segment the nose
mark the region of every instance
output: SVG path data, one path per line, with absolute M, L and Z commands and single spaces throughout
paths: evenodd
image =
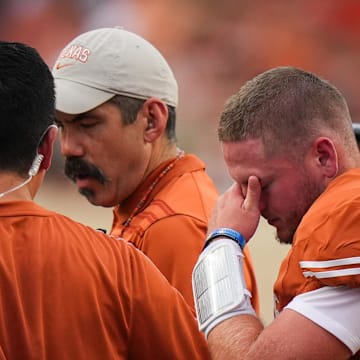
M 85 152 L 85 151 L 84 147 L 78 136 L 70 131 L 61 131 L 60 134 L 59 138 L 60 140 L 61 152 L 64 157 L 80 157 L 84 156 Z

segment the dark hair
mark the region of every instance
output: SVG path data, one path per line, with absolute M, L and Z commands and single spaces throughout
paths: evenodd
M 292 152 L 295 157 L 301 158 L 301 154 L 312 142 L 317 137 L 331 135 L 338 138 L 345 146 L 354 147 L 354 137 L 352 133 L 351 120 L 346 100 L 336 87 L 312 73 L 292 67 L 278 67 L 260 74 L 243 85 L 238 92 L 229 99 L 221 116 L 218 131 L 219 141 L 240 141 L 250 139 L 261 139 L 268 155 L 280 153 L 288 154 Z
M 55 100 L 54 83 L 53 78 L 48 67 L 35 49 L 21 43 L 0 41 L 0 170 L 14 171 L 23 176 L 27 173 L 36 154 L 42 135 L 49 125 L 54 123 Z
M 108 101 L 114 104 L 118 107 L 121 113 L 123 120 L 125 124 L 130 124 L 134 122 L 138 113 L 146 100 L 129 97 L 120 95 L 117 95 Z M 176 133 L 175 129 L 176 123 L 176 111 L 174 107 L 167 105 L 168 109 L 168 116 L 166 128 L 166 132 L 167 138 L 171 141 L 176 141 Z

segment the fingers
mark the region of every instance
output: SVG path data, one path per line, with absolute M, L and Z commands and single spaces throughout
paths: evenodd
M 250 212 L 255 211 L 255 212 L 259 211 L 259 205 L 261 193 L 261 185 L 259 179 L 255 176 L 250 176 L 248 180 L 248 184 L 247 189 L 246 196 L 244 200 L 243 205 L 245 211 Z
M 216 229 L 216 228 L 225 227 L 231 228 L 239 232 L 248 240 L 255 232 L 259 222 L 260 216 L 259 204 L 261 193 L 261 186 L 257 176 L 250 176 L 247 184 L 246 194 L 244 194 L 240 186 L 235 183 L 223 194 L 217 200 L 210 219 L 208 231 L 210 232 Z

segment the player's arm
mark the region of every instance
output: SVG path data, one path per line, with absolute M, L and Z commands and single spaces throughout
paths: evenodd
M 325 329 L 293 309 L 285 309 L 277 319 L 265 329 L 252 309 L 245 283 L 243 277 L 243 259 L 242 248 L 244 244 L 254 233 L 258 223 L 259 212 L 258 207 L 260 196 L 260 185 L 256 177 L 250 177 L 246 195 L 242 193 L 240 187 L 235 185 L 223 195 L 218 201 L 212 216 L 211 228 L 222 226 L 226 226 L 224 236 L 218 236 L 219 230 L 215 231 L 215 236 L 209 235 L 208 240 L 209 245 L 201 254 L 195 267 L 193 273 L 194 296 L 199 327 L 206 335 L 213 359 L 324 359 L 348 359 L 352 352 L 344 343 Z M 354 327 L 352 334 L 360 340 L 358 329 Z M 312 298 L 303 300 L 304 305 L 311 306 Z M 229 228 L 235 229 L 235 234 L 226 230 Z M 354 308 L 348 310 L 351 314 Z
M 269 326 L 264 329 L 259 321 L 256 317 L 249 315 L 241 315 L 228 319 L 214 328 L 209 335 L 208 342 L 211 354 L 213 359 L 260 359 L 264 360 L 269 359 L 303 359 L 309 360 L 314 359 L 319 360 L 326 359 L 349 359 L 351 352 L 347 347 L 334 336 L 300 314 L 292 310 L 285 309 Z
M 210 243 L 200 256 L 193 272 L 193 279 L 195 306 L 200 330 L 202 330 L 207 338 L 213 359 L 305 359 L 346 359 L 360 350 L 360 327 L 356 315 L 360 305 L 360 288 L 336 287 L 325 287 L 296 296 L 275 320 L 265 329 L 255 314 L 250 301 L 243 274 L 243 255 L 241 249 L 244 245 L 244 241 L 241 235 L 227 229 L 215 231 L 209 238 Z

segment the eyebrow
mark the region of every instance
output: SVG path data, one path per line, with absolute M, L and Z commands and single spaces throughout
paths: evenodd
M 79 122 L 84 119 L 84 118 L 89 117 L 89 112 L 85 112 L 87 113 L 83 113 L 73 116 L 70 120 L 64 121 L 60 121 L 55 115 L 55 120 L 56 122 L 61 124 L 62 123 L 70 123 L 70 124 Z

